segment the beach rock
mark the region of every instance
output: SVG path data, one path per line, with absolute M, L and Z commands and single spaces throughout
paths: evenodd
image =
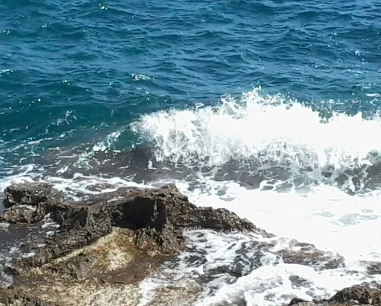
M 16 289 L 14 290 L 13 289 L 9 290 L 0 292 L 0 305 L 7 305 L 28 306 L 58 306 L 58 304 L 43 301 L 39 298 L 22 290 Z
M 33 207 L 22 205 L 14 205 L 16 206 L 12 206 L 4 211 L 3 216 L 0 217 L 0 220 L 3 221 L 11 223 L 32 223 L 40 221 L 35 209 L 33 209 Z
M 219 231 L 251 231 L 268 238 L 273 236 L 256 227 L 250 222 L 224 209 L 200 208 L 193 204 L 172 184 L 156 189 L 123 188 L 113 192 L 92 196 L 81 202 L 62 202 L 58 191 L 45 184 L 25 183 L 12 185 L 6 189 L 4 203 L 7 208 L 2 218 L 13 223 L 33 223 L 41 221 L 47 216 L 60 227 L 54 235 L 42 236 L 37 234 L 31 235 L 23 245 L 23 252 L 28 255 L 14 259 L 11 265 L 5 271 L 13 277 L 13 287 L 1 289 L 0 294 L 4 299 L 0 303 L 11 305 L 96 305 L 101 291 L 116 303 L 122 302 L 128 305 L 136 305 L 138 295 L 137 284 L 161 265 L 163 261 L 172 258 L 185 248 L 184 229 L 211 229 Z M 93 304 L 86 304 L 78 296 L 79 292 L 86 294 Z M 7 233 L 12 238 L 12 229 Z M 125 291 L 128 286 L 130 291 Z M 125 295 L 122 299 L 121 292 Z
M 372 305 L 377 306 L 381 305 L 381 290 L 377 289 L 371 288 L 365 285 L 359 285 L 355 286 L 342 289 L 333 296 L 327 300 L 316 301 L 308 302 L 298 298 L 293 298 L 289 305 L 298 306 L 344 306 L 367 305 Z
M 347 288 L 340 291 L 328 300 L 328 302 L 333 303 L 351 303 L 371 305 L 381 305 L 381 291 L 378 289 L 373 289 L 369 287 L 365 286 L 355 286 Z
M 43 202 L 59 202 L 61 198 L 61 195 L 59 191 L 53 188 L 50 185 L 42 183 L 22 183 L 18 184 L 13 184 L 8 187 L 4 190 L 4 198 L 3 202 L 4 204 L 4 208 L 8 208 L 14 205 L 30 205 L 35 206 Z

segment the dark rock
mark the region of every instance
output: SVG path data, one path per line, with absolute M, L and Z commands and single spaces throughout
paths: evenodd
M 308 302 L 299 298 L 293 298 L 289 304 L 289 306 L 290 306 L 301 303 L 306 302 Z
M 200 208 L 193 204 L 172 185 L 165 186 L 159 189 L 147 189 L 127 188 L 93 197 L 82 203 L 63 203 L 57 202 L 57 192 L 53 189 L 46 185 L 31 184 L 11 185 L 6 190 L 7 207 L 29 203 L 36 207 L 35 215 L 27 219 L 28 221 L 41 220 L 46 214 L 50 214 L 51 219 L 61 225 L 58 234 L 45 239 L 43 248 L 36 248 L 36 243 L 30 242 L 25 252 L 35 253 L 33 257 L 19 259 L 15 262 L 14 267 L 15 274 L 21 274 L 32 267 L 40 267 L 75 250 L 85 247 L 111 232 L 112 227 L 124 228 L 132 231 L 133 242 L 136 249 L 151 256 L 159 255 L 164 256 L 172 255 L 184 249 L 185 245 L 185 239 L 183 235 L 183 228 L 205 228 L 223 231 L 254 231 L 268 237 L 271 235 L 257 228 L 251 223 L 224 209 Z M 66 269 L 73 271 L 73 265 L 81 270 L 85 269 L 88 258 L 81 258 L 76 262 L 66 262 Z M 14 221 L 21 220 L 15 217 Z M 61 267 L 60 271 L 66 270 Z
M 0 304 L 5 305 L 31 306 L 60 306 L 57 304 L 43 301 L 39 298 L 22 290 L 18 289 L 9 289 L 5 290 L 1 290 L 0 293 Z
M 297 298 L 292 299 L 289 305 L 300 306 L 347 306 L 364 305 L 371 306 L 369 305 L 380 306 L 381 304 L 381 289 L 373 289 L 367 286 L 358 285 L 352 287 L 346 288 L 336 293 L 334 296 L 327 300 L 315 301 L 311 302 L 307 302 L 301 299 Z
M 59 202 L 61 198 L 61 193 L 47 184 L 37 183 L 23 183 L 21 184 L 13 184 L 5 189 L 4 194 L 4 208 L 8 208 L 14 205 L 30 205 L 35 206 L 40 203 L 45 202 Z
M 354 286 L 352 287 L 346 288 L 340 291 L 328 300 L 328 302 L 333 303 L 351 303 L 371 305 L 381 305 L 381 291 L 378 289 L 373 289 L 366 286 Z
M 0 217 L 0 220 L 3 221 L 11 223 L 32 223 L 40 221 L 37 215 L 37 214 L 36 210 L 31 207 L 26 206 L 22 205 L 15 205 L 5 210 L 3 216 Z

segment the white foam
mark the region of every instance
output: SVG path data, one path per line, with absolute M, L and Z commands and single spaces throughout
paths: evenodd
M 75 164 L 78 168 L 85 168 L 89 166 L 89 161 L 92 156 L 98 152 L 104 152 L 111 148 L 113 144 L 117 141 L 122 132 L 122 130 L 118 131 L 111 132 L 111 133 L 107 135 L 101 140 L 97 142 L 91 147 L 86 148 L 86 152 L 83 153 L 79 155 Z M 65 166 L 58 170 L 59 173 L 63 173 L 67 171 L 68 168 Z M 72 156 L 67 156 L 68 159 Z
M 351 116 L 334 112 L 331 119 L 322 120 L 316 111 L 281 96 L 265 96 L 258 89 L 245 94 L 239 101 L 229 98 L 223 99 L 218 106 L 191 109 L 162 111 L 142 116 L 139 120 L 131 125 L 131 129 L 146 141 L 154 144 L 158 159 L 194 165 L 222 166 L 231 160 L 257 160 L 256 167 L 264 169 L 276 166 L 286 166 L 293 170 L 311 167 L 313 176 L 321 183 L 312 186 L 302 194 L 292 189 L 287 194 L 275 191 L 249 190 L 232 181 L 219 182 L 202 173 L 197 174 L 197 184 L 180 181 L 175 182 L 183 193 L 187 194 L 191 201 L 201 206 L 223 207 L 235 212 L 242 217 L 247 218 L 259 227 L 277 235 L 315 244 L 318 249 L 343 255 L 347 267 L 320 271 L 311 267 L 279 263 L 275 264 L 271 252 L 263 256 L 263 266 L 230 284 L 218 277 L 211 283 L 217 290 L 211 291 L 205 288 L 196 305 L 219 305 L 222 301 L 229 302 L 238 297 L 244 297 L 248 305 L 277 305 L 281 302 L 288 303 L 293 295 L 308 299 L 315 297 L 326 297 L 344 287 L 381 278 L 368 275 L 361 261 L 381 261 L 381 246 L 375 242 L 380 241 L 381 193 L 376 189 L 371 192 L 351 196 L 333 184 L 327 185 L 321 181 L 323 169 L 329 166 L 341 171 L 379 162 L 378 157 L 372 157 L 371 153 L 381 151 L 381 144 L 373 135 L 381 134 L 381 125 L 378 115 L 364 119 L 361 114 Z M 234 256 L 228 251 L 226 237 L 221 234 L 204 243 L 205 251 L 224 254 L 215 258 L 215 264 L 231 260 Z M 190 275 L 204 272 L 206 267 L 181 266 L 179 275 Z M 308 287 L 292 288 L 289 278 L 292 274 L 308 280 Z M 152 291 L 161 286 L 151 279 Z M 288 247 L 278 244 L 277 248 Z M 147 280 L 145 290 L 150 286 Z M 209 254 L 209 259 L 213 261 L 213 256 Z M 179 283 L 178 277 L 172 276 Z
M 263 95 L 259 89 L 243 94 L 242 100 L 225 99 L 217 106 L 183 110 L 171 110 L 145 115 L 132 125 L 132 129 L 147 141 L 155 142 L 157 156 L 163 159 L 171 159 L 175 161 L 196 159 L 200 164 L 204 159 L 210 165 L 221 165 L 232 159 L 257 157 L 260 161 L 260 166 L 271 166 L 291 163 L 290 168 L 314 167 L 320 176 L 323 166 L 331 165 L 337 168 L 349 169 L 358 164 L 374 164 L 368 153 L 381 151 L 381 143 L 373 136 L 381 132 L 381 124 L 378 116 L 366 119 L 359 114 L 352 116 L 336 113 L 328 120 L 322 120 L 317 112 L 294 101 L 285 99 L 281 96 L 273 96 Z M 381 248 L 372 242 L 381 239 L 381 230 L 377 223 L 381 215 L 380 201 L 381 196 L 379 192 L 351 196 L 334 186 L 321 185 L 313 187 L 302 195 L 292 191 L 288 193 L 268 192 L 246 189 L 233 182 L 217 182 L 204 175 L 199 174 L 200 187 L 188 192 L 189 186 L 183 182 L 177 182 L 181 189 L 197 204 L 218 207 L 224 207 L 236 212 L 241 216 L 247 217 L 259 226 L 277 234 L 315 243 L 320 247 L 336 250 L 351 259 L 377 260 L 381 258 Z
M 236 234 L 224 234 L 206 230 L 187 231 L 187 243 L 190 248 L 178 257 L 177 263 L 164 265 L 157 274 L 144 280 L 139 286 L 143 297 L 139 306 L 154 305 L 155 297 L 164 287 L 187 288 L 195 287 L 201 283 L 203 287 L 202 293 L 198 293 L 196 302 L 190 305 L 205 306 L 232 304 L 240 299 L 244 299 L 247 305 L 266 305 L 270 306 L 289 303 L 294 296 L 308 300 L 332 296 L 335 291 L 367 280 L 380 281 L 380 276 L 368 277 L 363 267 L 355 266 L 332 269 L 321 270 L 316 267 L 292 263 L 284 263 L 279 255 L 281 250 L 290 250 L 291 243 L 290 239 L 262 238 L 254 235 Z M 242 276 L 237 278 L 233 275 L 229 275 L 229 270 L 237 266 L 237 261 L 240 262 Z M 292 278 L 298 278 L 301 284 L 298 286 L 292 283 Z M 276 243 L 274 247 L 266 247 L 266 243 L 272 245 Z M 262 243 L 257 247 L 256 242 Z M 327 253 L 328 258 L 331 253 Z
M 205 284 L 195 305 L 215 305 L 243 297 L 248 305 L 277 305 L 281 302 L 288 303 L 293 295 L 308 299 L 331 296 L 334 291 L 353 284 L 381 279 L 377 276 L 369 276 L 360 261 L 381 261 L 381 245 L 375 242 L 380 241 L 381 194 L 377 189 L 361 195 L 350 196 L 333 184 L 327 185 L 322 181 L 300 194 L 293 189 L 286 193 L 274 191 L 249 190 L 232 181 L 216 181 L 201 172 L 194 176 L 198 184 L 176 181 L 177 186 L 197 205 L 227 208 L 250 220 L 259 227 L 278 235 L 275 239 L 276 245 L 262 254 L 260 267 L 233 281 L 226 275 L 215 275 L 214 279 Z M 275 166 L 286 167 L 296 172 L 305 167 L 311 167 L 311 174 L 319 181 L 324 167 L 332 166 L 336 169 L 352 169 L 362 165 L 371 165 L 378 161 L 369 154 L 381 151 L 381 144 L 373 135 L 381 134 L 381 124 L 377 115 L 366 120 L 359 114 L 352 116 L 336 113 L 328 120 L 323 120 L 311 109 L 281 96 L 269 96 L 255 90 L 246 94 L 238 101 L 231 98 L 224 99 L 216 107 L 199 107 L 194 109 L 163 111 L 143 116 L 130 127 L 145 141 L 153 143 L 158 159 L 194 165 L 222 166 L 231 160 L 256 160 L 255 167 L 265 169 Z M 142 299 L 140 305 L 148 305 L 155 299 L 155 291 L 168 285 L 188 287 L 197 284 L 201 275 L 206 275 L 214 268 L 234 264 L 238 243 L 258 241 L 260 237 L 233 234 L 229 235 L 206 232 L 207 239 L 199 240 L 191 231 L 188 235 L 188 246 L 205 251 L 205 263 L 191 264 L 186 263 L 187 253 L 180 255 L 175 266 L 168 264 L 158 275 L 141 282 Z M 276 250 L 289 249 L 291 238 L 314 244 L 329 255 L 337 253 L 344 256 L 346 267 L 321 271 L 317 268 L 277 261 Z M 75 199 L 75 194 L 97 194 L 126 186 L 147 186 L 134 183 L 130 178 L 106 178 L 76 174 L 72 180 L 59 177 L 44 177 L 43 181 L 53 183 L 55 187 L 69 194 Z M 120 132 L 116 131 L 89 149 L 90 153 L 107 150 L 119 137 Z M 12 179 L 18 181 L 33 178 L 34 168 L 30 166 L 18 176 Z M 290 279 L 294 274 L 306 280 L 306 286 L 296 287 L 292 285 Z M 1 182 L 4 186 L 10 183 L 9 178 Z M 86 160 L 90 155 L 82 155 L 80 161 Z M 163 182 L 155 182 L 151 185 L 156 185 Z
M 278 235 L 288 237 L 315 244 L 319 249 L 328 249 L 337 252 L 351 260 L 381 260 L 381 247 L 373 242 L 381 239 L 381 229 L 378 225 L 381 217 L 381 195 L 351 196 L 334 187 L 320 186 L 312 189 L 308 195 L 301 195 L 293 193 L 280 193 L 272 191 L 248 190 L 234 182 L 224 183 L 210 181 L 205 183 L 204 189 L 200 189 L 189 191 L 187 184 L 180 182 L 176 183 L 182 192 L 188 195 L 191 201 L 202 206 L 211 206 L 217 208 L 226 208 L 237 213 L 239 216 L 247 218 L 259 227 Z M 221 189 L 230 199 L 226 201 L 217 195 Z
M 31 173 L 32 173 L 34 169 L 34 165 L 30 164 L 27 165 L 21 166 L 20 166 L 18 170 L 18 174 L 14 174 L 10 176 L 5 177 L 0 180 L 0 190 L 4 190 L 5 188 L 13 183 L 20 183 L 26 181 L 30 182 L 33 181 Z
M 285 99 L 280 96 L 269 96 L 261 94 L 260 90 L 255 90 L 243 95 L 242 99 L 238 101 L 231 98 L 222 99 L 221 104 L 215 107 L 207 107 L 183 110 L 161 111 L 153 114 L 143 115 L 140 120 L 131 125 L 132 130 L 139 134 L 146 141 L 154 142 L 157 149 L 156 154 L 159 159 L 170 159 L 176 162 L 180 161 L 207 160 L 209 165 L 222 165 L 231 159 L 256 157 L 263 163 L 273 160 L 282 164 L 290 162 L 297 166 L 303 166 L 322 167 L 328 164 L 338 167 L 343 166 L 347 167 L 367 159 L 367 153 L 380 150 L 381 145 L 374 136 L 381 132 L 381 124 L 378 116 L 365 121 L 360 114 L 349 116 L 342 114 L 334 113 L 332 118 L 324 122 L 317 112 L 294 101 Z
M 83 199 L 83 196 L 94 195 L 115 191 L 120 188 L 125 187 L 131 187 L 152 188 L 151 186 L 133 182 L 130 178 L 108 177 L 104 177 L 93 175 L 83 175 L 80 173 L 75 173 L 72 178 L 66 178 L 55 176 L 47 176 L 41 177 L 29 171 L 17 175 L 8 177 L 6 180 L 1 180 L 0 188 L 4 188 L 13 183 L 18 183 L 35 181 L 43 183 L 48 183 L 58 190 L 63 192 L 68 197 L 76 201 Z

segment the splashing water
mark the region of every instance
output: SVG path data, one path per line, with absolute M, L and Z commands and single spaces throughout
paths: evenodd
M 259 95 L 259 89 L 245 94 L 240 102 L 230 98 L 223 99 L 221 105 L 214 107 L 196 108 L 195 110 L 171 111 L 164 111 L 144 116 L 139 121 L 132 124 L 132 129 L 148 141 L 156 143 L 158 158 L 169 158 L 176 162 L 180 160 L 188 161 L 196 158 L 201 161 L 207 160 L 209 165 L 219 165 L 227 162 L 232 158 L 245 158 L 260 157 L 260 153 L 265 153 L 267 158 L 279 163 L 292 162 L 298 165 L 307 164 L 321 166 L 332 165 L 338 167 L 357 162 L 367 162 L 368 153 L 378 150 L 380 146 L 375 138 L 363 136 L 377 133 L 381 128 L 381 124 L 377 115 L 369 120 L 362 119 L 361 114 L 352 116 L 336 113 L 330 119 L 324 120 L 315 112 L 311 109 L 293 101 L 285 101 L 279 96 L 272 97 Z
M 288 101 L 279 96 L 266 96 L 255 90 L 244 95 L 241 101 L 225 98 L 219 106 L 180 110 L 163 111 L 143 116 L 130 127 L 145 140 L 154 144 L 156 157 L 160 160 L 184 165 L 196 170 L 205 167 L 220 169 L 228 165 L 236 171 L 251 173 L 270 171 L 271 175 L 262 181 L 258 189 L 246 188 L 232 179 L 218 180 L 209 172 L 198 172 L 195 177 L 198 183 L 177 180 L 177 184 L 192 202 L 205 206 L 223 207 L 251 220 L 255 224 L 281 237 L 295 238 L 301 241 L 315 244 L 318 249 L 343 255 L 343 266 L 321 271 L 311 267 L 279 261 L 269 249 L 262 254 L 264 262 L 260 268 L 250 270 L 246 276 L 228 281 L 223 273 L 206 286 L 195 305 L 219 305 L 236 302 L 243 299 L 247 305 L 279 305 L 279 301 L 289 302 L 290 295 L 306 298 L 327 297 L 343 287 L 358 283 L 377 280 L 376 276 L 368 274 L 362 262 L 367 261 L 379 261 L 381 257 L 381 248 L 375 241 L 381 240 L 381 230 L 379 226 L 381 194 L 379 190 L 378 169 L 380 145 L 374 137 L 368 137 L 381 131 L 381 124 L 377 115 L 365 119 L 359 114 L 352 116 L 336 113 L 330 118 L 322 119 L 317 112 L 294 101 Z M 235 243 L 238 238 L 215 235 L 209 242 L 203 241 L 204 248 L 217 240 L 221 244 L 206 251 L 210 260 L 213 253 L 226 248 L 232 253 L 223 252 L 224 256 L 215 261 L 217 265 L 226 260 L 233 262 L 240 249 Z M 194 267 L 183 258 L 176 280 L 188 268 L 207 274 L 206 264 Z M 314 179 L 314 183 L 302 192 L 295 184 L 303 175 Z M 290 180 L 294 186 L 286 191 L 275 188 L 262 188 L 267 184 L 281 184 Z M 143 291 L 169 285 L 151 280 L 144 283 Z M 306 280 L 303 286 L 294 286 L 289 279 L 293 274 Z M 197 243 L 193 234 L 189 234 L 189 246 L 192 250 Z M 337 180 L 345 174 L 345 187 L 353 191 L 349 194 Z M 287 169 L 289 174 L 282 177 L 271 169 Z M 248 255 L 248 266 L 254 259 Z M 301 185 L 308 184 L 305 176 Z M 254 237 L 246 240 L 255 241 Z
M 150 144 L 157 161 L 174 172 L 182 172 L 182 178 L 168 176 L 150 181 L 150 187 L 173 181 L 196 205 L 228 208 L 260 227 L 278 236 L 270 239 L 240 234 L 224 234 L 205 231 L 188 231 L 188 249 L 173 262 L 168 263 L 156 274 L 141 283 L 142 305 L 153 305 L 157 292 L 166 287 L 195 288 L 194 300 L 188 305 L 220 305 L 243 302 L 247 305 L 279 305 L 279 301 L 286 303 L 294 296 L 308 299 L 326 297 L 346 286 L 363 282 L 380 281 L 380 277 L 369 272 L 369 265 L 381 259 L 381 247 L 375 242 L 381 239 L 381 229 L 378 225 L 381 215 L 380 200 L 381 167 L 379 157 L 380 146 L 374 137 L 366 137 L 381 132 L 381 124 L 377 115 L 367 118 L 336 113 L 329 118 L 320 118 L 319 113 L 292 100 L 262 94 L 258 89 L 243 95 L 241 99 L 224 98 L 218 106 L 165 111 L 144 115 L 129 127 L 144 141 Z M 75 200 L 77 195 L 95 194 L 124 186 L 144 186 L 133 182 L 133 178 L 92 176 L 77 173 L 71 178 L 41 174 L 40 168 L 29 164 L 17 177 L 9 177 L 1 182 L 4 186 L 12 180 L 36 179 L 51 183 Z M 284 254 L 296 248 L 292 239 L 316 245 L 309 251 L 314 254 L 320 250 L 320 262 L 314 266 L 301 262 L 288 262 Z M 112 148 L 121 135 L 117 130 L 91 148 L 94 153 Z M 79 156 L 80 163 L 86 166 L 86 159 L 94 155 L 90 152 Z M 258 188 L 242 183 L 258 178 Z M 237 261 L 241 264 L 239 277 L 230 271 L 236 268 Z M 328 266 L 336 258 L 341 264 Z

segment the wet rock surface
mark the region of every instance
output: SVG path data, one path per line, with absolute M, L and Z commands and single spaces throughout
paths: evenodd
M 9 208 L 15 205 L 28 205 L 35 206 L 43 202 L 58 203 L 61 199 L 61 195 L 59 191 L 53 188 L 50 185 L 41 183 L 22 183 L 20 184 L 15 184 L 8 187 L 4 190 L 4 198 L 3 202 L 5 208 Z
M 289 306 L 293 305 L 294 306 L 328 306 L 332 305 L 337 306 L 343 306 L 366 305 L 381 305 L 381 293 L 380 288 L 375 289 L 370 287 L 366 285 L 359 285 L 342 289 L 333 296 L 327 300 L 316 301 L 312 301 L 308 302 L 301 299 L 295 298 L 290 302 Z
M 224 209 L 200 208 L 192 204 L 172 184 L 156 189 L 123 188 L 113 192 L 91 197 L 81 203 L 61 201 L 61 196 L 58 191 L 45 184 L 26 183 L 8 186 L 4 194 L 4 205 L 6 209 L 1 220 L 26 228 L 45 221 L 47 217 L 60 228 L 50 235 L 27 231 L 23 236 L 22 251 L 29 256 L 17 256 L 3 270 L 14 279 L 11 287 L 1 289 L 0 302 L 6 305 L 88 305 L 82 301 L 78 301 L 78 291 L 90 298 L 106 288 L 109 295 L 109 303 L 118 303 L 119 293 L 129 287 L 131 296 L 127 299 L 132 303 L 137 297 L 136 285 L 165 260 L 174 256 L 185 248 L 184 229 L 211 229 L 219 231 L 248 231 L 257 233 L 266 237 L 271 237 L 269 233 L 257 228 L 251 223 Z M 19 238 L 11 226 L 4 234 L 8 240 Z M 100 299 L 93 298 L 93 305 Z
M 225 209 L 213 209 L 194 205 L 171 184 L 157 189 L 120 188 L 116 191 L 88 197 L 80 203 L 64 201 L 60 192 L 45 184 L 26 183 L 12 185 L 5 189 L 4 196 L 5 211 L 1 218 L 11 224 L 0 231 L 0 245 L 3 250 L 12 254 L 3 265 L 1 277 L 11 278 L 9 283 L 1 282 L 0 305 L 126 305 L 137 306 L 140 300 L 139 284 L 164 264 L 177 266 L 177 255 L 186 248 L 186 239 L 192 239 L 196 242 L 213 241 L 213 231 L 216 235 L 246 232 L 249 236 L 237 236 L 235 256 L 232 263 L 222 257 L 217 265 L 208 265 L 208 254 L 201 243 L 193 250 L 188 248 L 185 262 L 205 272 L 193 285 L 184 288 L 175 284 L 158 289 L 153 305 L 193 305 L 206 284 L 211 283 L 217 275 L 226 275 L 227 283 L 232 283 L 261 267 L 264 254 L 273 253 L 274 263 L 280 262 L 308 266 L 318 270 L 335 269 L 345 266 L 343 258 L 337 254 L 332 254 L 318 250 L 313 245 L 287 239 L 282 242 L 287 247 L 276 249 L 279 239 Z M 304 301 L 294 297 L 290 304 L 299 306 L 330 305 L 381 305 L 381 290 L 363 286 L 355 286 L 341 290 L 330 299 L 318 301 Z M 289 279 L 293 285 L 299 286 L 309 281 L 293 274 Z M 379 274 L 380 263 L 368 263 L 369 273 Z M 235 301 L 235 305 L 247 305 L 243 299 Z M 249 237 L 262 237 L 258 241 Z

